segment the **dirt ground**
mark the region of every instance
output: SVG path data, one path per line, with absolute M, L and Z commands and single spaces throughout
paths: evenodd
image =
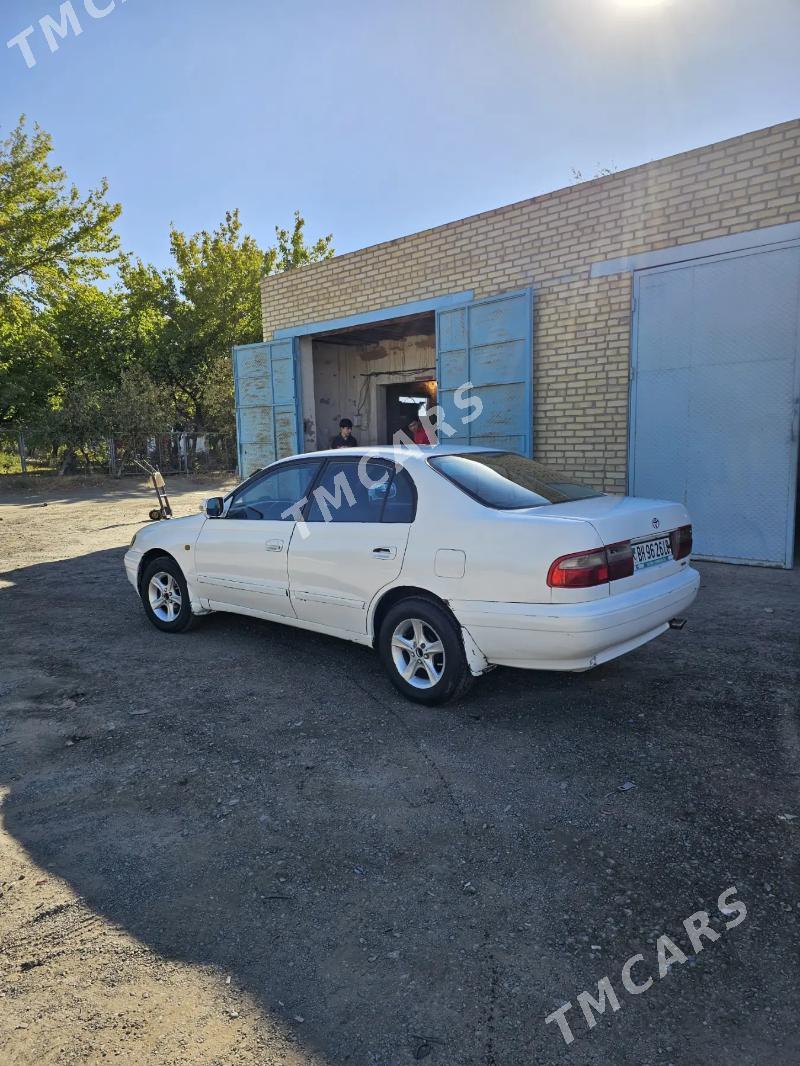
M 446 1066 L 525 1066 L 562 1063 L 625 1066 L 794 1066 L 800 1059 L 800 870 L 800 729 L 798 725 L 800 573 L 701 564 L 704 585 L 687 627 L 585 676 L 492 672 L 461 704 L 425 711 L 395 694 L 370 651 L 309 633 L 233 616 L 212 615 L 188 635 L 166 637 L 148 624 L 121 567 L 124 548 L 151 505 L 147 490 L 130 486 L 51 486 L 0 496 L 0 1058 L 17 1066 L 84 1063 L 332 1066 L 429 1062 Z M 620 1001 L 588 1029 L 576 997 L 607 975 Z M 695 955 L 681 922 L 702 908 L 721 937 Z M 717 896 L 732 885 L 749 912 L 741 924 L 726 931 Z M 667 933 L 687 956 L 659 980 L 655 943 Z M 187 513 L 218 484 L 176 491 L 176 512 Z M 633 980 L 655 982 L 638 996 L 624 990 L 620 970 L 638 952 Z M 568 1000 L 572 1045 L 544 1018 Z

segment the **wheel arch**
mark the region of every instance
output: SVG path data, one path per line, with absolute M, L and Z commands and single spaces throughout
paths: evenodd
M 421 598 L 429 601 L 442 609 L 451 617 L 457 629 L 467 660 L 470 671 L 473 676 L 479 676 L 493 668 L 468 631 L 460 622 L 447 601 L 429 590 L 415 586 L 395 586 L 383 592 L 372 607 L 369 623 L 372 647 L 376 649 L 382 622 L 388 611 L 397 603 L 409 598 Z
M 426 589 L 414 586 L 396 586 L 386 590 L 381 594 L 372 607 L 370 621 L 370 635 L 373 647 L 375 647 L 384 617 L 393 606 L 404 599 L 415 598 L 420 598 L 428 600 L 446 611 L 460 629 L 460 624 L 451 609 L 448 603 L 440 597 Z
M 169 550 L 162 548 L 153 548 L 145 552 L 139 562 L 137 574 L 137 588 L 141 595 L 141 585 L 143 572 L 149 564 L 156 559 L 161 557 L 165 557 L 176 563 L 186 579 L 186 574 L 175 556 Z

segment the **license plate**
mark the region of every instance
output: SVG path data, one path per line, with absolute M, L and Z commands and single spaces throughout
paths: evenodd
M 634 564 L 634 570 L 637 571 L 672 559 L 670 538 L 666 536 L 632 544 Z

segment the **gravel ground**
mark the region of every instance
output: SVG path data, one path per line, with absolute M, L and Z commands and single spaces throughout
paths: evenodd
M 123 548 L 151 504 L 142 486 L 52 487 L 0 498 L 0 1044 L 3 1062 L 338 1066 L 342 1064 L 613 1064 L 617 1066 L 794 1066 L 800 1059 L 800 876 L 800 731 L 798 724 L 800 573 L 701 564 L 704 585 L 687 628 L 584 676 L 494 671 L 461 704 L 425 711 L 396 695 L 368 649 L 236 616 L 211 616 L 189 635 L 166 637 L 148 624 L 122 569 Z M 620 1003 L 589 1030 L 576 997 L 607 975 Z M 703 908 L 720 937 L 695 954 L 682 922 Z M 727 930 L 716 900 L 731 885 L 747 907 L 747 919 Z M 659 980 L 655 942 L 666 933 L 687 957 Z M 173 487 L 176 513 L 186 513 L 218 486 Z M 621 967 L 639 952 L 632 980 L 655 982 L 638 996 L 624 990 Z M 545 1016 L 569 1000 L 573 1044 Z

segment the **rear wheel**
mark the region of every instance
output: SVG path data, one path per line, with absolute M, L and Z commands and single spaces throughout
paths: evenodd
M 167 556 L 162 556 L 153 560 L 145 569 L 142 575 L 140 585 L 140 594 L 146 615 L 153 625 L 165 632 L 181 632 L 188 629 L 193 621 L 188 588 L 184 575 L 175 560 Z
M 381 626 L 378 643 L 380 655 L 391 681 L 402 694 L 411 700 L 430 705 L 439 704 L 463 694 L 474 680 L 469 670 L 458 627 L 451 615 L 437 604 L 421 598 L 409 598 L 398 603 L 389 610 Z

